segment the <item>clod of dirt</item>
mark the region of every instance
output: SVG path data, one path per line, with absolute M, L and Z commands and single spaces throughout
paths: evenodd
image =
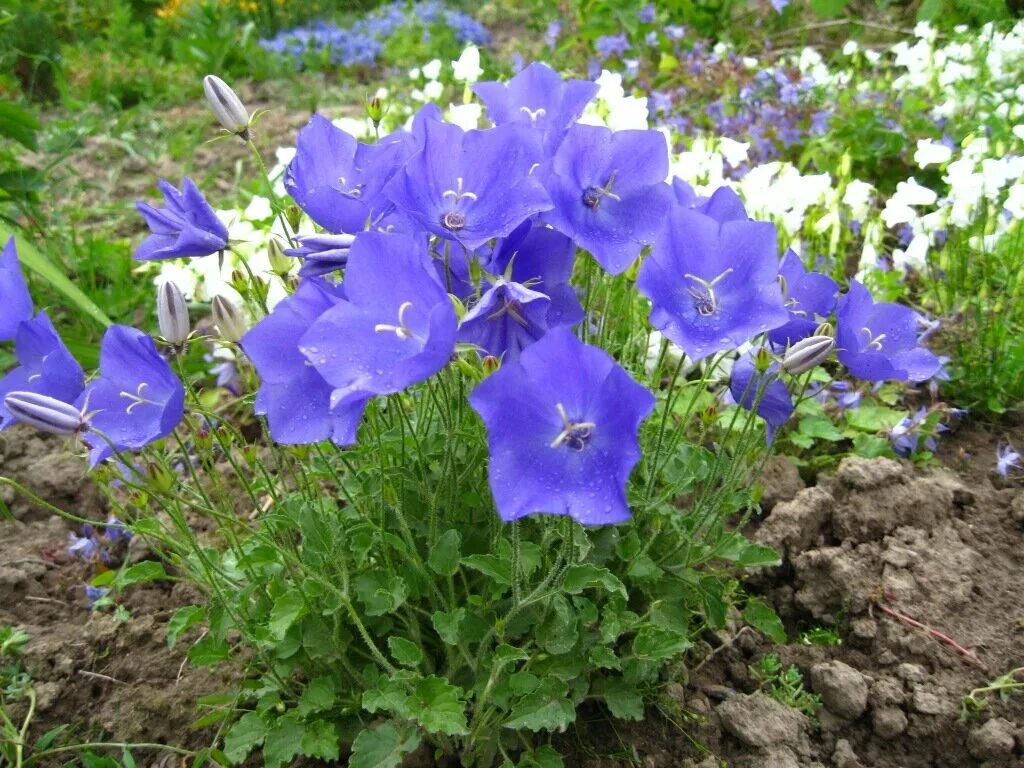
M 1018 493 L 1012 502 L 1010 509 L 1012 519 L 1018 523 L 1024 525 L 1024 493 Z
M 831 661 L 814 665 L 810 672 L 811 685 L 814 691 L 821 695 L 824 706 L 839 717 L 852 720 L 857 718 L 865 712 L 867 707 L 869 689 L 867 680 L 859 671 L 840 661 Z
M 774 509 L 778 503 L 791 501 L 805 486 L 796 466 L 789 458 L 783 455 L 774 455 L 766 462 L 761 472 L 760 481 L 763 490 L 760 502 L 762 510 L 766 513 Z
M 906 713 L 898 707 L 892 706 L 875 708 L 872 715 L 872 724 L 874 733 L 879 737 L 886 740 L 893 739 L 905 732 L 908 726 L 908 719 Z
M 813 546 L 820 546 L 826 526 L 835 506 L 835 500 L 827 490 L 818 486 L 799 491 L 792 500 L 781 503 L 774 507 L 770 516 L 764 521 L 755 538 L 760 543 L 771 547 L 784 556 L 801 552 Z
M 807 718 L 795 710 L 757 691 L 750 695 L 738 695 L 724 702 L 715 710 L 724 729 L 746 745 L 757 747 L 769 747 L 779 745 L 791 745 L 798 742 L 808 724 Z
M 971 755 L 979 760 L 1000 759 L 1007 757 L 1013 752 L 1015 742 L 1013 724 L 1003 718 L 993 718 L 978 728 L 972 730 L 968 737 L 967 746 Z
M 835 768 L 865 768 L 849 743 L 846 739 L 839 739 L 836 744 L 832 757 L 832 761 Z

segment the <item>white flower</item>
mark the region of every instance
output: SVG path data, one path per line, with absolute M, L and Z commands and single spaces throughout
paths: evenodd
M 842 203 L 849 208 L 851 216 L 854 220 L 863 221 L 866 217 L 872 201 L 873 185 L 857 179 L 853 179 L 847 185 L 843 193 Z
M 929 165 L 940 165 L 949 161 L 952 156 L 952 149 L 941 143 L 928 138 L 917 142 L 917 148 L 914 155 L 914 161 L 921 169 L 925 168 Z
M 428 80 L 437 80 L 439 77 L 442 65 L 441 60 L 435 58 L 422 67 L 421 71 L 423 76 Z
M 341 117 L 331 121 L 334 125 L 358 139 L 362 138 L 366 138 L 373 135 L 373 127 L 368 118 Z
M 921 270 L 927 265 L 927 255 L 930 242 L 928 235 L 922 233 L 914 236 L 906 250 L 894 249 L 893 254 L 893 263 L 895 267 L 904 271 L 910 268 Z
M 259 196 L 254 196 L 243 213 L 243 217 L 251 221 L 263 221 L 270 218 L 274 213 L 269 200 L 265 197 Z
M 419 67 L 414 67 L 408 71 L 408 77 L 414 80 L 419 79 L 421 75 L 421 71 Z
M 859 46 L 855 40 L 848 40 L 844 45 L 842 49 L 842 54 L 846 56 L 852 56 L 859 50 Z
M 878 63 L 881 59 L 881 54 L 877 51 L 870 49 L 864 49 L 864 53 L 865 57 L 870 64 L 874 65 Z
M 622 75 L 614 73 L 603 69 L 601 74 L 595 81 L 599 88 L 596 99 L 608 101 L 616 101 L 622 99 L 625 95 L 622 83 Z
M 440 81 L 432 79 L 426 83 L 423 89 L 423 93 L 428 100 L 435 101 L 440 98 L 443 93 L 444 87 Z
M 728 164 L 733 167 L 737 167 L 748 159 L 749 142 L 739 142 L 727 137 L 720 137 L 718 143 L 718 149 Z
M 454 79 L 461 82 L 470 83 L 475 83 L 484 72 L 480 64 L 480 51 L 476 46 L 470 45 L 465 48 L 458 60 L 452 62 L 454 73 Z
M 468 130 L 477 129 L 482 115 L 482 106 L 477 103 L 468 103 L 457 105 L 453 104 L 449 106 L 448 113 L 448 117 L 449 121 L 457 125 L 464 130 Z

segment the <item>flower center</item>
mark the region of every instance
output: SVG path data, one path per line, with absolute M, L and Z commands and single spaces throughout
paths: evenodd
M 543 107 L 532 110 L 526 106 L 521 106 L 520 111 L 526 114 L 530 118 L 531 122 L 536 122 L 537 119 L 546 115 L 546 111 Z
M 864 348 L 865 351 L 881 351 L 883 347 L 882 341 L 886 338 L 886 334 L 879 334 L 878 336 L 874 336 L 871 330 L 865 327 L 860 330 L 866 334 L 868 341 Z
M 412 302 L 406 301 L 399 306 L 398 313 L 398 325 L 380 323 L 375 325 L 374 332 L 394 333 L 399 340 L 405 341 L 416 337 L 416 335 L 406 324 L 405 316 L 409 309 L 413 306 Z
M 592 210 L 597 210 L 605 196 L 621 203 L 621 197 L 611 191 L 616 177 L 617 171 L 612 171 L 605 185 L 601 187 L 594 185 L 587 187 L 584 191 L 582 197 L 582 201 L 584 205 Z
M 582 451 L 591 437 L 596 426 L 594 422 L 574 422 L 570 420 L 563 405 L 559 402 L 556 407 L 563 424 L 563 429 L 549 446 L 553 448 L 557 448 L 564 445 L 574 451 Z
M 495 320 L 507 314 L 516 322 L 524 327 L 528 327 L 528 323 L 522 313 L 522 306 L 520 302 L 512 300 L 506 300 L 500 308 L 487 317 L 488 320 Z
M 714 286 L 727 276 L 733 272 L 733 268 L 728 268 L 713 279 L 709 281 L 686 272 L 684 277 L 696 283 L 697 287 L 687 289 L 687 293 L 693 298 L 695 307 L 701 316 L 711 316 L 717 311 L 718 307 Z
M 141 382 L 138 386 L 135 394 L 123 391 L 118 394 L 132 402 L 126 407 L 126 413 L 130 415 L 133 409 L 144 404 L 157 405 L 159 404 L 142 396 L 144 389 L 149 385 L 145 382 Z M 83 406 L 83 411 L 86 409 Z
M 463 229 L 466 224 L 466 220 L 465 216 L 461 211 L 453 210 L 444 214 L 441 218 L 441 225 L 445 228 L 451 231 L 457 231 Z

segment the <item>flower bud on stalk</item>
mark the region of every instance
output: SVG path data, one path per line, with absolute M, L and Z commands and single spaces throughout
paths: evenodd
M 222 79 L 213 75 L 207 75 L 203 80 L 203 86 L 206 99 L 214 115 L 220 124 L 229 132 L 237 135 L 244 141 L 248 142 L 251 138 L 249 127 L 250 123 L 250 117 L 246 109 L 237 95 Z
M 221 295 L 216 295 L 212 302 L 212 313 L 214 324 L 223 339 L 238 343 L 247 330 L 247 324 L 241 311 L 228 299 Z
M 86 425 L 85 416 L 75 406 L 48 396 L 26 391 L 13 391 L 4 398 L 4 406 L 12 416 L 20 422 L 45 432 L 65 436 L 73 435 L 83 430 Z
M 294 264 L 294 260 L 285 254 L 280 241 L 276 238 L 270 238 L 268 245 L 268 258 L 271 269 L 277 276 L 283 279 L 289 274 Z
M 367 115 L 375 127 L 379 126 L 383 117 L 385 109 L 382 100 L 377 96 L 375 96 L 365 102 L 365 107 Z
M 760 373 L 766 372 L 770 367 L 772 362 L 772 358 L 771 354 L 766 347 L 760 347 L 754 355 L 754 359 L 755 369 Z
M 158 287 L 157 308 L 158 323 L 162 337 L 171 344 L 180 345 L 186 341 L 191 329 L 187 305 L 180 289 L 173 281 L 166 281 Z
M 797 375 L 810 370 L 827 360 L 835 348 L 835 340 L 831 336 L 823 335 L 814 335 L 801 340 L 788 349 L 781 365 L 782 369 L 791 374 Z

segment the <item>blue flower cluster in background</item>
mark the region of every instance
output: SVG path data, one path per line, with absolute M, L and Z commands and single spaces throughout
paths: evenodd
M 446 27 L 460 44 L 486 44 L 491 38 L 486 28 L 465 12 L 449 8 L 438 0 L 409 4 L 397 0 L 380 7 L 344 27 L 334 22 L 322 20 L 283 31 L 272 37 L 260 41 L 261 46 L 269 51 L 296 59 L 297 64 L 301 66 L 309 53 L 325 56 L 331 65 L 343 67 L 374 65 L 385 50 L 388 40 L 401 30 L 414 26 L 427 27 L 425 34 L 429 37 L 431 27 L 440 26 Z

